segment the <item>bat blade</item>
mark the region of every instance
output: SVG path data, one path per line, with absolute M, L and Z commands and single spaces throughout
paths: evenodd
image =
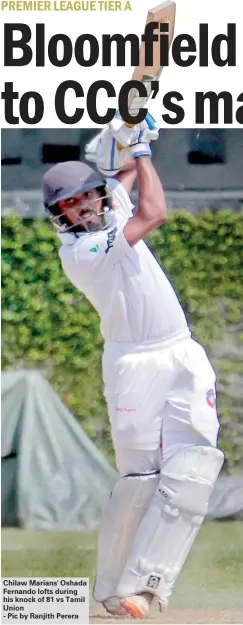
M 139 55 L 139 65 L 135 67 L 132 77 L 132 80 L 137 80 L 141 82 L 145 85 L 147 93 L 147 97 L 141 97 L 136 89 L 132 89 L 129 94 L 128 103 L 128 109 L 131 116 L 137 115 L 139 109 L 145 106 L 150 97 L 152 92 L 151 83 L 154 80 L 158 80 L 163 70 L 163 65 L 161 65 L 160 52 L 160 46 L 159 41 L 153 44 L 153 66 L 145 66 L 145 43 L 142 42 Z M 167 22 L 169 25 L 169 34 L 168 43 L 170 48 L 173 38 L 175 21 L 176 7 L 176 3 L 170 0 L 169 0 L 149 10 L 148 13 L 145 26 L 151 22 L 158 22 L 159 24 Z M 154 30 L 154 34 L 160 34 L 159 28 Z

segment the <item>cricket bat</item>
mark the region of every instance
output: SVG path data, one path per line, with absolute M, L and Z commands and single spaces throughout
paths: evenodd
M 142 41 L 139 54 L 139 65 L 135 67 L 131 80 L 136 80 L 141 82 L 145 85 L 147 93 L 147 97 L 141 97 L 136 89 L 131 89 L 128 99 L 128 108 L 130 115 L 137 115 L 139 109 L 145 106 L 152 93 L 151 82 L 159 79 L 163 69 L 163 65 L 161 65 L 160 52 L 160 46 L 159 41 L 153 44 L 153 66 L 145 66 L 145 43 Z M 176 3 L 170 0 L 169 0 L 149 10 L 147 16 L 145 26 L 151 22 L 158 22 L 159 24 L 167 21 L 169 25 L 168 44 L 169 49 L 173 39 L 175 21 L 176 7 Z M 155 29 L 154 34 L 160 35 L 159 29 Z M 118 146 L 122 149 L 122 145 Z M 127 124 L 126 125 L 131 126 L 131 124 Z
M 137 80 L 143 82 L 147 90 L 147 98 L 140 98 L 136 89 L 132 89 L 129 95 L 128 107 L 130 115 L 136 114 L 138 109 L 146 104 L 151 94 L 151 80 L 158 80 L 163 70 L 160 59 L 160 48 L 159 41 L 154 43 L 153 50 L 153 66 L 145 66 L 145 43 L 143 42 L 140 47 L 139 66 L 135 67 L 132 77 L 132 80 Z M 169 39 L 168 43 L 170 48 L 173 38 L 175 21 L 176 7 L 175 2 L 169 0 L 148 11 L 145 27 L 148 23 L 153 22 L 163 23 L 166 22 L 169 24 Z M 154 34 L 160 35 L 160 33 L 158 29 L 154 30 Z

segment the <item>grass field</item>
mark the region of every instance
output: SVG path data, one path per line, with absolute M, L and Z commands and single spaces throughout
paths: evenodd
M 153 618 L 147 622 L 158 623 L 243 623 L 243 522 L 212 522 L 204 525 L 176 586 L 168 615 Z M 15 529 L 2 529 L 2 576 L 62 577 L 89 576 L 91 585 L 94 578 L 97 535 L 90 533 L 77 533 L 27 532 Z M 91 623 L 117 622 L 105 616 L 91 598 Z

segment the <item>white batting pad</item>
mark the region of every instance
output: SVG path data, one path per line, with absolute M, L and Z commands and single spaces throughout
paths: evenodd
M 102 520 L 99 533 L 98 554 L 98 560 L 96 578 L 93 594 L 95 600 L 101 602 L 105 601 L 106 599 L 117 595 L 117 585 L 129 555 L 132 543 L 138 529 L 140 522 L 148 508 L 151 498 L 154 493 L 159 477 L 156 471 L 148 474 L 124 477 L 119 479 L 115 486 Z
M 167 460 L 162 469 L 159 482 L 149 507 L 141 523 L 133 544 L 132 550 L 120 580 L 117 591 L 119 597 L 125 597 L 129 595 L 147 591 L 158 596 L 162 609 L 166 607 L 175 582 L 181 570 L 193 544 L 206 514 L 210 496 L 223 463 L 224 456 L 222 452 L 212 447 L 192 446 L 184 449 Z

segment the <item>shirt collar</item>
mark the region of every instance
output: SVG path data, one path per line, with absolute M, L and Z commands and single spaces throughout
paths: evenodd
M 64 232 L 58 231 L 57 234 L 58 238 L 61 240 L 62 244 L 72 244 L 81 236 L 86 236 L 89 234 L 87 233 L 77 233 L 77 235 L 73 234 L 75 233 L 68 232 Z

